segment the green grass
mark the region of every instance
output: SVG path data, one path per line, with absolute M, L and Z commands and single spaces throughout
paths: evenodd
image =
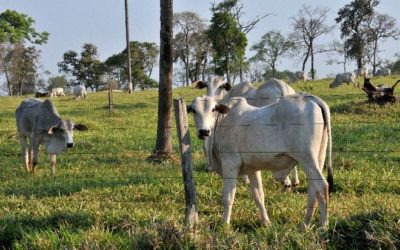
M 310 230 L 302 233 L 300 226 L 305 213 L 307 189 L 304 173 L 300 171 L 301 185 L 291 193 L 285 193 L 280 185 L 273 180 L 269 172 L 263 173 L 266 205 L 272 224 L 268 229 L 260 226 L 258 210 L 249 192 L 249 187 L 239 183 L 230 227 L 221 223 L 222 213 L 221 193 L 222 182 L 218 175 L 205 172 L 205 163 L 200 142 L 191 129 L 199 212 L 199 222 L 194 232 L 183 227 L 184 215 L 184 197 L 175 125 L 173 130 L 174 146 L 174 157 L 167 161 L 157 164 L 148 160 L 154 150 L 156 134 L 158 92 L 154 91 L 136 92 L 131 95 L 124 93 L 114 93 L 115 112 L 110 114 L 107 107 L 107 93 L 90 93 L 87 100 L 76 101 L 70 96 L 53 99 L 62 117 L 87 125 L 91 129 L 75 134 L 75 147 L 58 156 L 57 177 L 50 177 L 49 157 L 42 152 L 36 175 L 26 174 L 22 167 L 15 125 L 15 109 L 25 97 L 0 97 L 0 249 L 148 249 L 154 248 L 177 249 L 183 248 L 252 249 L 316 249 L 320 248 L 339 249 L 399 249 L 400 243 L 400 104 L 382 106 L 366 103 L 366 95 L 359 89 L 346 85 L 338 89 L 331 89 L 327 87 L 332 79 L 326 79 L 292 86 L 298 90 L 306 90 L 323 98 L 331 106 L 332 117 L 335 181 L 337 187 L 330 200 L 330 223 L 327 231 L 318 230 L 318 213 Z M 174 89 L 174 97 L 183 96 L 188 104 L 195 97 L 205 92 L 189 88 Z M 372 79 L 373 84 L 383 82 L 392 85 L 398 77 Z M 191 127 L 194 122 L 190 116 Z

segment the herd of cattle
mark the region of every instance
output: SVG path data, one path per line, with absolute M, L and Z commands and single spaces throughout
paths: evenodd
M 52 97 L 65 96 L 64 89 L 62 88 L 53 88 L 51 92 L 36 92 L 35 94 L 35 98 L 48 97 Z M 79 86 L 75 86 L 72 90 L 72 92 L 76 99 L 85 99 L 87 94 L 87 93 L 86 89 L 84 85 L 77 85 Z
M 298 93 L 284 81 L 273 78 L 256 89 L 251 83 L 245 82 L 232 86 L 221 77 L 209 77 L 208 82 L 198 81 L 192 85 L 200 89 L 207 88 L 207 95 L 195 98 L 186 110 L 193 114 L 198 137 L 204 141 L 203 147 L 208 169 L 218 173 L 223 179 L 223 202 L 224 208 L 223 221 L 229 224 L 238 176 L 244 176 L 245 181 L 250 182 L 251 191 L 261 213 L 261 223 L 265 225 L 270 223 L 264 204 L 264 196 L 260 170 L 271 170 L 275 179 L 283 184 L 287 190 L 299 184 L 296 165 L 300 163 L 307 177 L 308 183 L 307 210 L 303 225 L 308 226 L 318 203 L 320 210 L 320 223 L 324 228 L 328 223 L 328 209 L 329 193 L 333 185 L 331 125 L 329 106 L 317 96 L 302 92 Z M 56 155 L 73 146 L 73 130 L 83 131 L 88 129 L 85 125 L 77 124 L 61 118 L 51 100 L 25 99 L 16 110 L 16 119 L 22 158 L 27 172 L 34 172 L 38 159 L 39 145 L 44 145 L 50 156 L 51 175 L 55 175 Z M 344 82 L 355 84 L 359 76 L 369 77 L 366 70 L 357 72 L 338 74 L 330 86 L 337 87 Z M 72 90 L 76 98 L 86 98 L 86 88 L 82 84 Z M 290 80 L 291 82 L 308 80 L 305 72 L 295 72 Z M 46 97 L 65 96 L 63 88 L 54 88 Z M 327 180 L 322 172 L 326 156 L 328 155 L 327 167 L 328 175 Z M 288 175 L 292 171 L 291 179 Z

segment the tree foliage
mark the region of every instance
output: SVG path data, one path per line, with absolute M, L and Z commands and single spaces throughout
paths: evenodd
M 247 43 L 247 39 L 246 34 L 242 31 L 233 11 L 239 0 L 226 0 L 216 5 L 213 5 L 212 10 L 212 16 L 211 23 L 207 31 L 207 34 L 212 44 L 213 49 L 215 53 L 213 57 L 215 66 L 215 73 L 220 74 L 226 74 L 228 82 L 230 82 L 230 67 L 233 62 L 244 62 L 245 50 Z
M 262 36 L 261 40 L 257 43 L 252 46 L 250 49 L 256 51 L 256 54 L 249 60 L 257 62 L 258 61 L 266 63 L 272 72 L 272 77 L 275 77 L 276 69 L 276 65 L 279 58 L 285 54 L 292 48 L 293 48 L 294 44 L 291 40 L 285 38 L 280 32 L 276 31 L 270 31 Z
M 374 8 L 379 4 L 379 0 L 353 0 L 351 3 L 346 5 L 338 11 L 338 17 L 334 20 L 340 24 L 341 38 L 345 40 L 345 44 L 346 56 L 356 60 L 358 68 L 362 68 L 364 63 L 366 47 L 367 47 L 369 41 L 368 34 L 365 29 L 366 25 L 365 25 L 368 21 L 374 14 Z
M 74 86 L 82 84 L 89 88 L 93 91 L 99 89 L 103 83 L 100 81 L 100 77 L 104 72 L 104 66 L 98 58 L 97 47 L 93 44 L 87 43 L 83 45 L 82 50 L 80 54 L 72 50 L 67 51 L 63 55 L 63 61 L 59 62 L 58 65 L 60 72 L 63 72 L 71 76 L 70 83 L 73 87 Z
M 131 64 L 132 80 L 133 88 L 138 87 L 143 90 L 144 89 L 156 87 L 158 83 L 150 78 L 154 67 L 157 63 L 159 52 L 158 46 L 154 43 L 145 42 L 131 41 L 130 44 L 131 60 Z M 117 54 L 115 54 L 106 59 L 105 63 L 106 70 L 112 78 L 118 81 L 121 86 L 128 82 L 127 65 L 127 49 L 125 49 Z

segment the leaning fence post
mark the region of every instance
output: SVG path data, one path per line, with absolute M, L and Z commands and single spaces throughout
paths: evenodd
M 113 112 L 113 92 L 112 94 L 113 90 L 111 84 L 109 84 L 108 99 L 109 105 L 109 109 L 110 113 Z
M 196 195 L 195 185 L 193 177 L 192 146 L 190 140 L 187 111 L 186 110 L 186 106 L 183 98 L 174 98 L 174 107 L 177 130 L 179 141 L 181 156 L 181 160 L 182 172 L 184 184 L 186 206 L 185 213 L 185 224 L 192 228 L 197 222 L 198 218 L 197 198 Z

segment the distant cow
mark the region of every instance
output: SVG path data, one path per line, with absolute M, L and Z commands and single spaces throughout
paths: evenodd
M 200 81 L 196 83 L 195 87 L 200 88 L 207 88 L 207 96 L 213 97 L 217 100 L 221 100 L 223 95 L 225 100 L 232 97 L 244 97 L 251 106 L 261 107 L 279 101 L 283 97 L 288 95 L 295 94 L 295 90 L 283 81 L 278 79 L 272 78 L 258 88 L 255 88 L 249 81 L 245 81 L 237 85 L 232 88 L 228 83 L 225 83 L 222 77 L 216 76 L 218 77 L 209 78 L 207 82 L 204 83 Z M 293 168 L 292 180 L 286 177 L 284 184 L 286 189 L 289 190 L 291 186 L 296 186 L 300 183 L 296 167 Z M 208 155 L 207 156 L 208 139 L 205 139 L 204 146 L 205 155 L 207 159 L 208 169 L 212 171 L 212 167 Z M 249 182 L 246 176 L 243 179 L 245 183 Z
M 337 74 L 334 81 L 328 86 L 331 88 L 336 88 L 340 86 L 344 83 L 346 83 L 350 84 L 351 83 L 355 85 L 353 86 L 358 86 L 358 84 L 356 80 L 356 76 L 355 73 L 350 72 L 346 72 L 346 73 Z
M 278 181 L 283 181 L 295 164 L 300 163 L 306 174 L 308 182 L 308 192 L 307 212 L 303 224 L 308 227 L 318 200 L 320 211 L 320 222 L 324 228 L 328 223 L 328 190 L 333 184 L 331 157 L 331 144 L 330 111 L 326 103 L 317 97 L 309 95 L 296 94 L 282 98 L 277 102 L 260 108 L 249 105 L 244 98 L 238 97 L 224 100 L 225 104 L 218 104 L 214 98 L 206 96 L 195 98 L 188 108 L 188 112 L 193 112 L 197 134 L 200 139 L 210 138 L 209 156 L 214 170 L 223 178 L 223 198 L 224 210 L 223 219 L 225 223 L 229 223 L 235 195 L 237 176 L 242 175 L 248 175 L 251 183 L 251 191 L 261 213 L 261 221 L 263 225 L 270 223 L 264 204 L 264 194 L 260 170 L 270 170 Z M 328 147 L 328 183 L 322 173 L 322 172 Z
M 86 89 L 84 85 L 78 85 L 73 88 L 73 93 L 76 99 L 83 99 L 81 98 L 85 99 L 86 97 L 86 93 L 87 95 Z
M 369 78 L 369 72 L 367 68 L 358 68 L 360 69 L 355 69 L 354 72 L 355 73 L 357 78 L 361 77 L 365 78 Z
M 65 96 L 63 88 L 53 88 L 51 93 L 50 97 Z
M 308 76 L 306 72 L 302 71 L 299 71 L 295 72 L 290 72 L 288 75 L 289 79 L 289 83 L 297 83 L 299 81 L 307 82 L 308 80 Z
M 50 93 L 48 92 L 36 92 L 35 94 L 35 98 L 49 97 L 50 95 Z
M 390 76 L 391 74 L 391 70 L 388 68 L 382 68 L 377 70 L 375 75 L 378 76 Z
M 27 173 L 31 170 L 33 173 L 38 160 L 39 145 L 41 144 L 45 145 L 47 151 L 51 156 L 51 174 L 55 176 L 56 156 L 67 148 L 73 147 L 73 130 L 87 130 L 86 126 L 79 124 L 75 124 L 69 120 L 62 120 L 51 100 L 47 99 L 44 101 L 37 99 L 25 99 L 16 110 L 16 120 L 19 140 L 21 148 L 21 153 Z

